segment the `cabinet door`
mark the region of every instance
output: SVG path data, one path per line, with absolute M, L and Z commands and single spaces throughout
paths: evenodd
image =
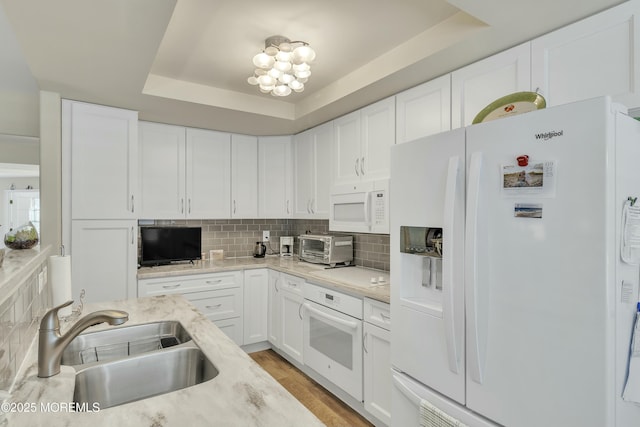
M 390 172 L 390 149 L 395 143 L 395 97 L 390 97 L 362 109 L 361 112 L 361 153 L 359 167 L 362 179 L 369 181 L 373 180 L 389 178 Z
M 294 181 L 295 195 L 294 210 L 293 214 L 295 218 L 308 218 L 312 216 L 311 209 L 311 205 L 313 197 L 314 183 L 314 137 L 313 130 L 309 130 L 298 134 L 294 138 Z
M 388 425 L 391 425 L 391 397 L 392 383 L 391 364 L 390 341 L 390 332 L 381 328 L 365 322 L 363 327 L 364 335 L 364 374 L 363 378 L 364 386 L 364 404 L 366 410 Z
M 265 341 L 268 339 L 268 298 L 269 290 L 268 269 L 260 269 L 256 270 L 244 270 L 244 345 Z
M 313 134 L 313 159 L 314 157 L 313 195 L 310 206 L 312 217 L 316 219 L 329 219 L 329 206 L 331 186 L 332 166 L 331 158 L 332 152 L 334 133 L 333 121 L 314 128 Z
M 281 324 L 282 328 L 280 349 L 299 363 L 303 363 L 303 321 L 301 312 L 303 301 L 303 296 L 299 293 L 287 291 L 284 287 L 280 289 L 281 301 Z
M 258 217 L 258 151 L 257 138 L 250 136 L 233 134 L 231 137 L 231 143 L 232 151 L 231 155 L 232 161 L 231 172 L 232 176 L 231 185 L 231 218 L 254 218 Z
M 515 92 L 531 90 L 530 49 L 530 43 L 528 42 L 507 50 L 453 72 L 451 85 L 452 125 L 453 129 L 470 125 L 477 114 L 489 104 L 499 98 Z
M 361 173 L 360 166 L 360 157 L 361 128 L 360 111 L 356 111 L 347 115 L 334 120 L 333 167 L 333 186 L 337 186 L 359 182 Z
M 280 346 L 281 322 L 281 317 L 282 315 L 280 305 L 280 282 L 281 278 L 279 273 L 270 269 L 269 271 L 268 277 L 269 281 L 268 308 L 268 321 L 267 326 L 268 340 L 274 347 L 279 348 Z
M 258 142 L 259 164 L 259 186 L 258 193 L 259 199 L 258 214 L 259 218 L 286 218 L 291 216 L 292 208 L 292 155 L 291 148 L 292 140 L 291 136 L 274 136 L 270 137 L 260 137 Z
M 71 211 L 72 219 L 132 219 L 137 216 L 136 201 L 138 186 L 137 160 L 138 150 L 137 112 L 65 100 L 63 104 L 63 140 L 70 151 L 71 167 Z
M 139 122 L 140 163 L 140 192 L 141 218 L 154 219 L 180 219 L 185 217 L 185 127 L 147 122 Z
M 135 220 L 72 220 L 72 283 L 73 297 L 77 299 L 82 289 L 86 289 L 85 302 L 90 303 L 133 298 L 137 298 L 137 224 Z
M 614 100 L 631 107 L 640 105 L 640 93 L 638 89 L 640 82 L 640 64 L 637 53 L 640 46 L 638 13 L 640 12 L 635 2 L 627 2 L 621 5 L 550 33 L 532 41 L 532 88 L 540 87 L 540 93 L 545 97 L 548 107 L 604 95 L 611 95 Z
M 446 131 L 451 129 L 451 75 L 447 74 L 396 95 L 396 144 L 405 142 Z
M 231 137 L 229 133 L 187 128 L 186 133 L 186 218 L 210 219 L 229 218 L 231 200 L 230 196 L 231 190 Z

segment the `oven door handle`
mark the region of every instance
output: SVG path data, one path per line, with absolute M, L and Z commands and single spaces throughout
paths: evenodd
M 304 308 L 315 315 L 330 321 L 352 329 L 357 329 L 358 325 L 358 321 L 348 321 L 326 313 L 322 311 L 315 308 L 308 303 L 304 302 Z

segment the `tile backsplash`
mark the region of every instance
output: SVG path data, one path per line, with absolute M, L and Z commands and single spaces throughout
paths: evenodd
M 38 275 L 46 267 L 46 258 L 15 290 L 11 295 L 5 297 L 0 307 L 0 390 L 8 391 L 12 384 L 19 368 L 36 336 L 39 327 L 38 323 L 44 313 L 51 305 L 50 286 L 46 282 L 41 292 L 39 292 Z
M 308 233 L 329 233 L 329 220 L 275 219 L 230 219 L 228 220 L 155 220 L 154 225 L 202 226 L 202 251 L 208 254 L 209 250 L 219 249 L 224 250 L 224 258 L 243 257 L 251 256 L 256 242 L 262 241 L 262 231 L 266 230 L 270 231 L 270 242 L 267 246 L 267 254 L 277 253 L 279 249 L 279 241 L 281 236 L 295 236 L 294 253 L 298 252 L 298 235 Z M 345 233 L 354 235 L 354 260 L 356 265 L 389 271 L 390 262 L 389 257 L 389 236 L 377 234 Z

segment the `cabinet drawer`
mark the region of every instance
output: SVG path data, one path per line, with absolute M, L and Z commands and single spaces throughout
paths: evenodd
M 364 297 L 364 321 L 378 326 L 386 330 L 390 330 L 391 325 L 390 306 L 389 304 L 368 298 Z
M 189 301 L 203 314 L 210 320 L 217 320 L 226 319 L 234 317 L 242 317 L 243 313 L 242 306 L 242 289 L 238 287 L 209 291 L 189 292 L 181 294 Z
M 139 296 L 152 296 L 156 295 L 203 291 L 239 287 L 242 283 L 242 271 L 235 271 L 233 272 L 180 276 L 155 279 L 140 279 L 138 282 L 138 291 Z
M 305 281 L 303 278 L 301 278 L 287 274 L 281 272 L 281 279 L 278 285 L 282 287 L 285 291 L 288 291 L 299 295 L 303 295 L 303 288 Z

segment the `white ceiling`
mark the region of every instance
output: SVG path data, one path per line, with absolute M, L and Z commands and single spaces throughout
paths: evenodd
M 252 0 L 0 0 L 23 56 L 40 89 L 58 92 L 64 97 L 137 110 L 141 119 L 258 135 L 294 133 L 336 117 L 616 4 L 621 0 L 560 1 L 556 0 L 377 0 L 273 0 L 268 3 Z M 284 98 L 261 94 L 256 87 L 247 84 L 246 79 L 254 70 L 250 59 L 264 47 L 264 39 L 277 34 L 308 42 L 318 54 L 304 92 Z

